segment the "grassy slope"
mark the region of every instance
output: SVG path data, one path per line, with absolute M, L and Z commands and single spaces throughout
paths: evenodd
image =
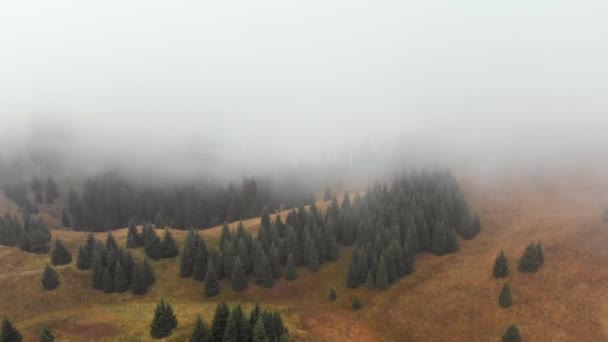
M 317 274 L 311 275 L 304 269 L 299 269 L 299 279 L 291 284 L 281 279 L 272 290 L 253 286 L 241 294 L 234 293 L 224 281 L 220 297 L 209 300 L 204 297 L 202 283 L 178 278 L 178 259 L 154 262 L 158 282 L 149 294 L 141 298 L 125 294 L 106 295 L 90 288 L 90 272 L 78 272 L 73 265 L 58 268 L 63 282 L 58 291 L 46 292 L 40 288 L 39 274 L 48 257 L 21 253 L 17 249 L 0 247 L 0 316 L 10 315 L 29 339 L 34 339 L 41 326 L 48 325 L 64 341 L 86 341 L 103 334 L 113 341 L 148 340 L 148 327 L 156 301 L 163 296 L 174 304 L 180 325 L 169 340 L 182 341 L 188 336 L 196 313 L 200 313 L 209 323 L 215 305 L 220 299 L 249 306 L 256 301 L 281 309 L 292 333 L 300 340 L 319 340 L 482 341 L 497 340 L 509 323 L 516 322 L 525 340 L 606 340 L 608 329 L 608 270 L 605 266 L 608 262 L 608 227 L 600 221 L 603 209 L 608 206 L 607 188 L 592 176 L 576 177 L 565 174 L 552 174 L 539 178 L 520 178 L 507 175 L 499 181 L 481 182 L 471 179 L 463 179 L 465 191 L 472 204 L 482 215 L 483 231 L 475 240 L 461 242 L 461 252 L 441 258 L 426 254 L 417 256 L 415 273 L 381 293 L 364 289 L 347 290 L 344 284 L 350 250 L 344 248 L 339 262 L 324 265 Z M 508 309 L 499 308 L 496 297 L 503 282 L 492 279 L 490 273 L 495 254 L 503 247 L 512 271 L 509 279 L 513 287 L 514 305 Z M 546 264 L 538 274 L 521 274 L 516 271 L 516 260 L 527 243 L 533 239 L 543 242 Z M 52 233 L 65 240 L 74 253 L 85 234 L 57 230 Z M 357 313 L 349 310 L 353 295 L 361 296 L 364 308 Z M 208 240 L 217 240 L 221 227 L 202 232 Z M 339 298 L 336 303 L 328 302 L 327 295 L 330 287 L 337 288 Z M 126 231 L 122 230 L 114 233 L 119 243 L 125 244 Z M 244 221 L 249 229 L 256 230 L 259 219 Z M 175 231 L 176 240 L 183 241 L 184 232 Z M 141 249 L 134 253 L 141 258 Z

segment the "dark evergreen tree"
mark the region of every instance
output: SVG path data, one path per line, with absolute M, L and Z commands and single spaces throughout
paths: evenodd
M 118 246 L 111 232 L 107 234 L 105 245 L 108 250 L 112 249 L 117 250 L 118 248 Z
M 323 199 L 324 201 L 328 201 L 332 200 L 333 195 L 332 195 L 330 187 L 328 186 L 325 191 Z
M 59 194 L 57 186 L 52 177 L 49 176 L 47 180 L 46 195 L 47 203 L 53 203 L 59 196 Z
M 113 290 L 116 292 L 122 293 L 128 291 L 130 286 L 128 277 L 121 263 L 117 262 L 115 267 L 113 283 Z
M 536 244 L 530 243 L 526 248 L 524 252 L 519 260 L 519 271 L 521 272 L 530 273 L 535 272 L 539 269 L 540 265 L 539 251 Z
M 504 308 L 510 307 L 512 304 L 512 298 L 511 289 L 509 285 L 510 284 L 504 284 L 499 295 L 499 305 Z
M 188 278 L 194 275 L 196 254 L 198 249 L 198 237 L 191 228 L 187 235 L 185 240 L 180 262 L 180 277 L 184 278 Z
M 52 265 L 66 265 L 72 262 L 72 256 L 63 243 L 60 239 L 57 239 L 54 247 L 51 253 L 51 261 Z
M 207 272 L 207 266 L 209 262 L 208 259 L 208 255 L 206 247 L 203 240 L 200 240 L 199 246 L 198 246 L 194 262 L 194 266 L 193 273 L 194 279 L 199 281 L 203 281 Z
M 520 342 L 522 341 L 518 328 L 514 325 L 516 324 L 511 324 L 506 330 L 502 337 L 501 341 L 504 342 Z
M 154 271 L 147 257 L 144 261 L 142 269 L 145 280 L 148 287 L 152 286 L 154 284 L 156 279 Z
M 179 251 L 176 243 L 171 233 L 167 228 L 165 232 L 162 242 L 162 254 L 161 254 L 163 258 L 173 258 L 179 255 Z
M 72 227 L 71 226 L 71 221 L 68 213 L 66 209 L 64 208 L 62 211 L 62 226 L 68 228 Z
M 347 287 L 353 289 L 353 288 L 357 288 L 359 285 L 359 278 L 356 265 L 355 262 L 355 258 L 353 257 L 349 265 L 347 280 Z
M 493 277 L 496 278 L 503 278 L 507 276 L 509 271 L 507 261 L 503 251 L 501 250 L 498 256 L 496 257 L 493 269 Z
M 238 336 L 237 328 L 233 313 L 228 318 L 224 332 L 224 334 L 222 340 L 224 342 L 237 342 Z
M 246 342 L 250 340 L 250 330 L 249 323 L 241 306 L 238 304 L 232 311 L 231 315 L 233 316 L 235 322 L 237 334 L 237 341 L 242 342 Z
M 365 287 L 369 289 L 373 289 L 376 288 L 375 282 L 375 278 L 372 274 L 370 269 L 368 272 L 365 284 Z
M 144 274 L 142 266 L 135 265 L 133 269 L 133 273 L 131 289 L 132 293 L 136 295 L 144 295 L 148 290 L 149 285 Z
M 40 342 L 53 342 L 55 339 L 54 335 L 51 332 L 51 331 L 46 328 L 43 328 L 40 335 Z
M 297 277 L 297 271 L 292 253 L 290 253 L 288 257 L 287 262 L 285 274 L 285 278 L 288 280 L 295 280 Z
M 262 319 L 258 319 L 255 324 L 253 329 L 252 340 L 254 342 L 269 342 L 263 320 Z
M 217 295 L 220 291 L 220 286 L 217 273 L 216 273 L 214 265 L 212 261 L 209 261 L 205 278 L 205 294 L 207 298 L 212 297 Z
M 308 270 L 311 272 L 317 272 L 319 269 L 319 258 L 317 250 L 315 245 L 313 241 L 311 239 L 310 248 L 308 259 Z
M 136 221 L 132 218 L 131 218 L 128 225 L 127 240 L 127 248 L 136 248 L 141 246 L 142 244 L 142 239 L 140 235 L 137 230 Z
M 3 342 L 21 342 L 22 340 L 22 336 L 18 329 L 7 319 L 5 318 L 2 323 L 2 328 L 0 332 L 0 341 Z
M 212 341 L 219 342 L 223 341 L 223 338 L 229 316 L 230 316 L 230 310 L 226 304 L 222 302 L 216 306 L 214 317 L 212 323 L 211 331 L 212 337 Z
M 161 299 L 155 308 L 155 312 L 153 320 L 151 324 L 150 334 L 153 338 L 158 339 L 166 337 L 170 335 L 172 330 L 177 327 L 178 322 L 176 317 L 170 304 Z
M 431 247 L 433 254 L 438 255 L 443 255 L 447 253 L 448 249 L 448 233 L 445 226 L 444 222 L 439 222 L 435 227 L 433 231 L 432 245 Z
M 376 288 L 380 290 L 386 290 L 389 286 L 389 282 L 386 269 L 384 257 L 381 257 L 379 263 L 379 264 L 374 283 Z
M 337 299 L 337 294 L 334 288 L 331 288 L 329 294 L 329 299 L 332 301 L 336 301 Z
M 247 279 L 247 275 L 246 277 L 245 271 L 238 255 L 235 260 L 234 265 L 232 272 L 232 289 L 235 291 L 240 292 L 246 289 L 248 284 Z
M 110 293 L 114 291 L 114 280 L 111 272 L 109 268 L 107 266 L 104 270 L 103 275 L 103 289 L 104 293 Z
M 92 280 L 93 288 L 99 290 L 103 290 L 104 282 L 104 274 L 105 268 L 104 264 L 103 257 L 100 252 L 96 252 L 93 258 L 92 269 Z
M 43 286 L 46 290 L 53 290 L 57 288 L 60 284 L 58 275 L 55 271 L 51 266 L 47 264 L 42 274 L 41 282 Z
M 357 310 L 361 309 L 362 305 L 360 299 L 358 297 L 354 297 L 353 300 L 352 304 L 352 308 L 355 310 Z
M 208 327 L 206 325 L 198 314 L 197 317 L 195 325 L 192 333 L 189 339 L 189 342 L 211 342 L 212 340 L 211 334 Z

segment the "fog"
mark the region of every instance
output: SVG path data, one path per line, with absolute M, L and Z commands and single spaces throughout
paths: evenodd
M 0 151 L 3 159 L 45 160 L 44 168 L 88 173 L 111 168 L 179 175 L 206 174 L 224 178 L 292 167 L 363 167 L 371 170 L 423 163 L 498 165 L 515 161 L 530 162 L 594 160 L 603 157 L 608 141 L 608 40 L 607 3 L 602 1 L 512 1 L 499 3 L 475 0 L 451 1 L 147 1 L 8 1 L 0 3 Z

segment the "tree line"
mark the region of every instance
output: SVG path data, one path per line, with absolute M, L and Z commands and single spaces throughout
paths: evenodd
M 6 213 L 0 217 L 0 245 L 12 247 L 18 247 L 23 251 L 40 254 L 49 252 L 50 248 L 51 234 L 49 229 L 45 222 L 40 218 L 33 216 L 30 213 L 23 211 L 23 223 L 19 220 L 17 216 Z
M 310 192 L 297 184 L 279 184 L 270 180 L 259 181 L 253 178 L 245 178 L 240 185 L 230 184 L 225 188 L 205 183 L 190 183 L 173 186 L 157 186 L 132 182 L 113 173 L 89 178 L 84 184 L 81 192 L 69 189 L 67 217 L 63 220 L 76 230 L 106 231 L 126 226 L 131 218 L 135 218 L 138 223 L 150 222 L 155 224 L 156 228 L 169 227 L 180 229 L 186 229 L 192 226 L 198 228 L 207 228 L 220 224 L 224 221 L 232 221 L 259 216 L 264 207 L 275 210 L 297 206 L 311 200 L 312 196 Z

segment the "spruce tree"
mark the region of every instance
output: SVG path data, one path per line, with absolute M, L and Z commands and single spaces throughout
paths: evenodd
M 18 329 L 6 318 L 5 318 L 2 323 L 2 328 L 0 332 L 0 341 L 3 342 L 21 342 L 22 340 L 22 336 Z
M 105 245 L 107 250 L 113 249 L 116 250 L 118 249 L 118 246 L 111 232 L 110 231 L 107 235 Z
M 200 242 L 195 256 L 193 274 L 194 279 L 199 281 L 203 281 L 205 277 L 207 271 L 208 259 L 207 250 L 202 239 Z
M 353 256 L 349 265 L 348 273 L 347 278 L 347 287 L 353 289 L 358 287 L 359 285 L 359 278 L 356 265 L 354 256 Z
M 258 318 L 254 326 L 252 337 L 253 342 L 269 342 L 263 320 L 260 318 Z
M 128 225 L 127 240 L 127 248 L 136 248 L 140 246 L 141 244 L 140 242 L 141 238 L 137 230 L 137 228 L 135 220 L 131 218 Z
M 198 243 L 196 235 L 192 229 L 190 229 L 187 234 L 185 240 L 180 262 L 180 277 L 185 278 L 191 277 L 194 273 L 196 255 L 198 247 Z
M 173 258 L 177 256 L 178 256 L 179 252 L 177 245 L 171 233 L 167 228 L 165 232 L 162 242 L 162 252 L 161 254 L 163 258 Z
M 315 244 L 311 240 L 310 253 L 309 251 L 308 264 L 308 270 L 311 272 L 317 272 L 319 269 L 319 258 L 317 250 Z
M 285 278 L 290 281 L 296 279 L 297 277 L 297 271 L 292 253 L 290 253 L 287 259 L 286 269 L 285 274 Z
M 103 275 L 103 289 L 104 293 L 110 293 L 114 291 L 114 283 L 112 275 L 109 268 L 107 266 L 104 270 Z
M 337 299 L 337 294 L 334 288 L 331 288 L 329 294 L 329 299 L 332 301 L 336 301 Z
M 134 295 L 144 295 L 148 290 L 149 285 L 144 274 L 142 266 L 135 265 L 133 269 L 133 274 L 132 281 L 131 290 Z
M 55 339 L 54 335 L 51 332 L 51 331 L 46 328 L 43 328 L 40 335 L 40 342 L 53 342 Z
M 85 248 L 86 247 L 80 246 L 78 252 L 76 265 L 78 270 L 87 270 L 91 267 L 90 263 L 89 256 Z
M 154 271 L 147 257 L 144 261 L 142 271 L 148 287 L 152 286 L 155 282 L 155 280 L 156 280 Z
M 237 330 L 236 322 L 234 318 L 234 314 L 231 314 L 228 318 L 226 325 L 226 326 L 222 340 L 224 342 L 237 342 L 238 335 Z
M 69 264 L 72 260 L 72 256 L 63 243 L 60 239 L 57 239 L 54 247 L 51 253 L 51 264 L 56 266 L 59 265 L 65 265 Z
M 211 332 L 212 336 L 212 341 L 219 342 L 223 341 L 223 338 L 229 315 L 230 317 L 230 310 L 226 304 L 223 302 L 216 306 L 216 308 L 212 324 Z
M 60 284 L 59 280 L 58 275 L 55 271 L 51 266 L 47 264 L 42 274 L 41 282 L 43 286 L 46 290 L 53 290 L 57 288 Z
M 373 289 L 376 287 L 374 277 L 372 274 L 371 270 L 369 270 L 367 276 L 366 280 L 365 287 L 369 289 Z
M 354 310 L 358 310 L 361 309 L 362 305 L 360 299 L 358 297 L 354 297 L 352 303 L 352 307 Z
M 92 282 L 93 288 L 99 290 L 103 290 L 103 279 L 105 267 L 103 263 L 102 257 L 100 253 L 96 252 L 93 258 L 92 273 Z
M 198 314 L 197 317 L 195 325 L 192 333 L 189 339 L 189 342 L 211 342 L 211 334 L 208 328 L 201 318 Z
M 247 281 L 247 277 L 244 269 L 239 257 L 237 256 L 235 260 L 232 272 L 232 289 L 235 291 L 240 292 L 246 289 L 248 284 Z
M 246 342 L 250 340 L 250 330 L 249 323 L 241 306 L 239 304 L 233 309 L 231 314 L 234 318 L 237 334 L 237 341 L 241 341 Z
M 521 272 L 530 273 L 535 272 L 539 269 L 540 265 L 540 261 L 538 249 L 534 243 L 530 243 L 526 248 L 524 252 L 519 260 L 519 271 Z
M 514 325 L 516 324 L 511 324 L 506 330 L 502 337 L 501 341 L 504 342 L 520 342 L 522 341 L 518 328 Z
M 438 222 L 435 226 L 433 233 L 431 249 L 434 255 L 443 255 L 447 253 L 448 249 L 448 233 L 445 226 L 444 222 Z
M 379 262 L 379 266 L 376 274 L 375 281 L 375 287 L 380 290 L 386 290 L 389 286 L 389 282 L 386 269 L 384 257 L 381 257 Z
M 62 211 L 62 226 L 66 228 L 70 228 L 71 226 L 71 222 L 69 216 L 69 215 L 66 209 L 64 208 Z
M 274 283 L 271 267 L 265 252 L 261 249 L 258 254 L 254 271 L 256 279 L 256 283 L 261 286 L 268 288 L 273 287 Z
M 161 299 L 157 305 L 155 309 L 154 317 L 151 324 L 150 330 L 150 334 L 153 338 L 158 339 L 166 337 L 170 335 L 172 330 L 177 327 L 177 319 L 170 304 Z
M 205 278 L 205 293 L 206 297 L 213 297 L 220 293 L 220 286 L 217 274 L 215 270 L 215 267 L 212 261 L 209 261 Z
M 127 275 L 120 262 L 117 262 L 115 269 L 113 282 L 113 288 L 115 292 L 122 293 L 128 291 L 128 290 L 130 286 L 129 281 Z
M 501 250 L 498 256 L 496 257 L 493 269 L 493 277 L 496 278 L 503 278 L 507 276 L 509 271 L 507 261 L 504 252 Z
M 510 285 L 505 283 L 503 286 L 499 295 L 499 305 L 504 308 L 509 308 L 512 304 L 512 298 L 511 289 Z

